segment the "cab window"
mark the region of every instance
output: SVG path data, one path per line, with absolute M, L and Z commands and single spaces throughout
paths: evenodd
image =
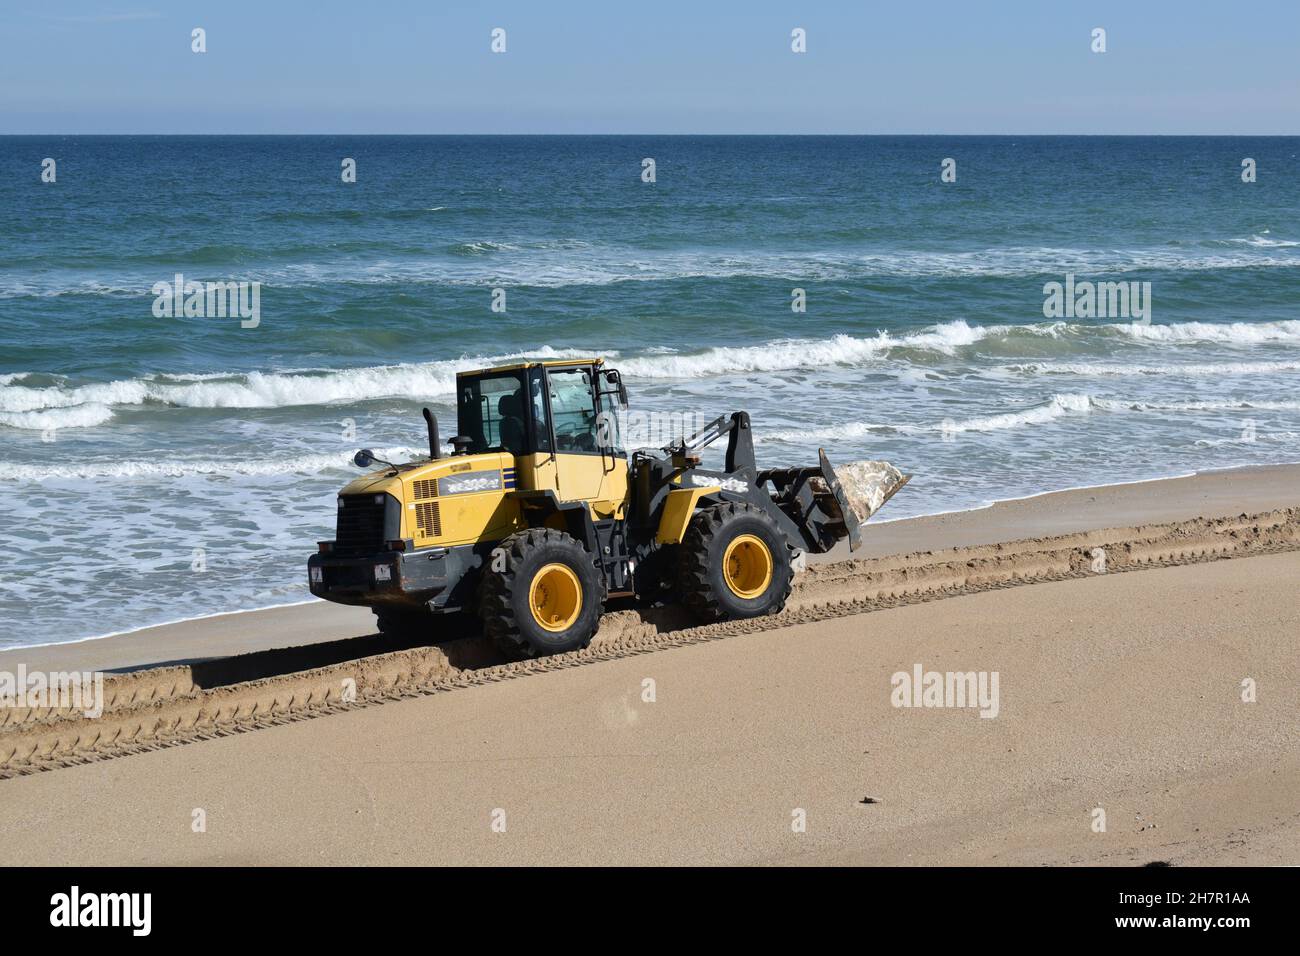
M 527 454 L 526 405 L 523 400 L 523 376 L 515 372 L 459 379 L 457 384 L 458 432 L 471 440 L 469 451 L 476 454 L 491 451 L 506 451 L 516 454 Z
M 557 452 L 599 452 L 597 441 L 598 421 L 591 370 L 586 369 L 553 369 L 548 372 L 550 387 L 550 401 Z

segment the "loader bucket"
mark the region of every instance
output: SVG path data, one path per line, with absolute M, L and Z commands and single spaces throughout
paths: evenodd
M 833 500 L 834 508 L 827 508 L 833 515 L 835 510 L 839 511 L 840 518 L 846 530 L 850 551 L 856 551 L 861 543 L 861 526 L 869 515 L 861 515 L 851 506 L 838 478 L 823 449 L 819 449 L 819 461 L 822 478 Z
M 824 478 L 842 515 L 848 532 L 851 552 L 860 545 L 860 527 L 910 481 L 911 475 L 904 474 L 886 461 L 851 462 L 835 473 L 825 455 L 824 450 L 820 450 L 820 460 Z
M 861 525 L 911 478 L 884 462 L 853 463 L 845 467 L 848 481 L 832 467 L 823 449 L 819 449 L 819 466 L 811 468 L 784 468 L 759 471 L 760 482 L 771 481 L 773 500 L 798 529 L 808 551 L 816 553 L 828 551 L 837 542 L 847 537 L 851 552 L 861 545 Z

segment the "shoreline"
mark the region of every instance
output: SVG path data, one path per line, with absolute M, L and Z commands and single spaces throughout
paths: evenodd
M 248 608 L 214 612 L 150 624 L 106 633 L 50 643 L 44 643 L 0 646 L 0 653 L 17 650 L 73 645 L 128 636 L 143 631 L 158 628 L 170 628 L 216 618 L 263 612 L 318 603 L 322 599 L 312 598 L 307 600 Z
M 1264 466 L 1235 466 L 1223 469 L 1207 469 L 1203 471 L 1193 471 L 1153 478 L 1143 478 L 1102 483 L 1103 484 L 1073 486 L 1006 498 L 993 499 L 988 502 L 967 508 L 958 508 L 896 518 L 884 518 L 871 522 L 877 525 L 941 517 L 949 515 L 976 512 L 1002 505 L 1025 501 L 1051 495 L 1094 490 L 1191 478 L 1201 474 L 1209 474 L 1221 471 L 1247 470 L 1258 467 L 1273 467 L 1273 464 Z M 1285 467 L 1300 462 L 1294 463 L 1280 463 Z
M 810 564 L 928 551 L 973 544 L 992 544 L 1044 535 L 1263 511 L 1300 505 L 1300 463 L 1207 470 L 1173 477 L 1087 485 L 995 501 L 986 506 L 868 522 L 861 549 L 851 555 L 845 541 L 826 554 L 807 556 Z M 69 641 L 0 646 L 0 668 L 44 662 L 51 668 L 115 670 L 151 664 L 190 660 L 374 634 L 371 611 L 313 599 L 279 605 L 219 612 Z

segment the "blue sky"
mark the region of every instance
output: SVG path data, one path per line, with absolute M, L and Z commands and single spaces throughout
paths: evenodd
M 3 3 L 0 15 L 0 133 L 1129 133 L 1300 134 L 1300 2 L 1276 0 L 1239 5 L 1205 0 L 1104 2 L 1061 0 L 837 2 L 615 2 L 354 2 L 107 0 L 103 2 Z M 490 30 L 507 30 L 507 53 L 490 53 Z M 808 53 L 791 53 L 790 30 L 807 30 Z M 206 29 L 208 53 L 191 53 L 190 30 Z M 1107 29 L 1107 53 L 1090 52 L 1092 28 Z

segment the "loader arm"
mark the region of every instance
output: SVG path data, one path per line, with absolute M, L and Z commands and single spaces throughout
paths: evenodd
M 728 474 L 756 467 L 750 419 L 748 413 L 740 411 L 727 415 L 719 416 L 695 434 L 662 448 L 663 452 L 684 458 L 695 454 L 724 435 L 728 435 L 728 445 L 725 460 L 725 469 Z
M 671 457 L 672 469 L 663 471 L 668 481 L 679 480 L 689 486 L 720 485 L 718 495 L 725 499 L 746 500 L 763 507 L 785 529 L 792 545 L 817 554 L 830 550 L 840 539 L 848 538 L 850 551 L 856 551 L 861 544 L 861 527 L 874 511 L 907 483 L 908 475 L 886 490 L 877 508 L 868 508 L 848 494 L 825 452 L 819 448 L 819 463 L 816 467 L 757 469 L 750 419 L 748 413 L 742 411 L 720 416 L 692 435 L 661 449 Z M 698 469 L 700 451 L 725 435 L 728 439 L 724 471 L 720 474 Z

